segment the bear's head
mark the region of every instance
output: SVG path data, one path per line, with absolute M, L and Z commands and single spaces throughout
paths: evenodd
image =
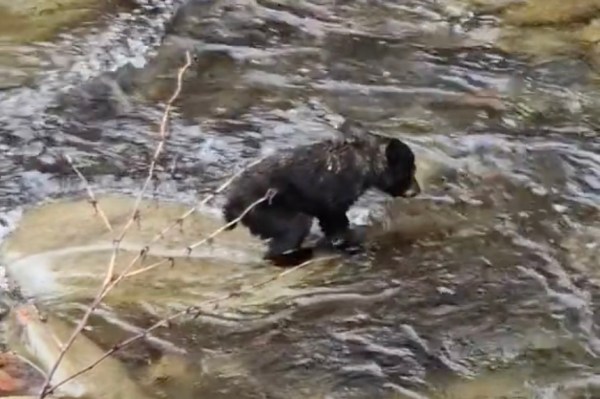
M 415 177 L 416 170 L 415 155 L 408 145 L 397 139 L 387 139 L 384 145 L 385 162 L 385 166 L 379 175 L 375 186 L 380 190 L 394 197 L 404 197 L 408 198 L 417 196 L 422 191 Z

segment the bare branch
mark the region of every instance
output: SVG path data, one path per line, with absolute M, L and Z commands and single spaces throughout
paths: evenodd
M 118 239 L 119 241 L 123 239 L 126 233 L 134 222 L 136 216 L 139 212 L 139 207 L 149 184 L 151 182 L 158 159 L 163 150 L 169 135 L 167 130 L 168 121 L 173 103 L 180 94 L 182 87 L 183 76 L 186 71 L 191 65 L 192 61 L 190 53 L 186 51 L 186 62 L 184 66 L 180 68 L 177 77 L 177 83 L 175 91 L 167 103 L 161 122 L 159 131 L 160 135 L 160 140 L 150 163 L 148 175 L 137 197 L 130 217 L 123 229 Z
M 113 279 L 112 283 L 107 288 L 104 295 L 101 296 L 101 300 L 117 285 L 125 278 L 132 277 L 157 268 L 167 263 L 173 263 L 172 258 L 166 258 L 145 267 L 131 271 L 130 270 L 142 257 L 148 251 L 142 250 L 138 255 L 134 257 L 117 278 Z M 194 248 L 209 242 L 222 233 L 230 226 L 238 222 L 250 211 L 259 204 L 272 198 L 274 194 L 274 190 L 269 189 L 264 196 L 250 205 L 235 219 L 217 229 L 200 241 L 191 245 L 186 248 L 187 254 L 189 256 Z
M 228 228 L 233 225 L 237 223 L 249 212 L 255 207 L 261 203 L 266 201 L 270 201 L 274 194 L 274 190 L 269 189 L 265 195 L 258 200 L 254 202 L 249 206 L 235 219 L 224 225 L 215 231 L 205 238 L 189 246 L 188 247 L 188 254 L 190 254 L 194 248 L 206 243 L 209 242 Z
M 72 335 L 73 341 L 69 340 L 59 356 L 60 361 L 78 334 L 82 331 L 89 318 L 93 312 L 106 296 L 111 291 L 124 279 L 128 277 L 132 277 L 157 268 L 167 263 L 175 263 L 171 258 L 166 258 L 140 269 L 130 271 L 133 266 L 140 260 L 147 256 L 149 250 L 149 246 L 157 241 L 161 238 L 171 229 L 195 212 L 199 208 L 195 207 L 189 210 L 176 220 L 171 226 L 155 236 L 129 263 L 118 276 L 114 276 L 114 269 L 121 240 L 116 239 L 109 263 L 107 275 L 99 293 L 97 294 L 92 303 L 75 329 L 77 333 Z M 226 228 L 238 222 L 252 209 L 258 204 L 271 199 L 274 194 L 274 190 L 268 190 L 264 197 L 256 201 L 244 210 L 240 216 L 212 233 L 207 238 L 187 248 L 188 254 L 191 252 L 191 249 L 208 242 L 227 229 Z M 226 188 L 242 173 L 262 160 L 262 159 L 253 162 L 232 176 L 215 191 L 206 197 L 199 203 L 198 207 L 203 206 Z M 54 372 L 60 363 L 57 362 Z
M 119 350 L 143 338 L 153 331 L 162 326 L 169 326 L 170 322 L 178 318 L 186 315 L 197 314 L 204 310 L 200 307 L 217 303 L 252 291 L 309 265 L 321 261 L 333 260 L 340 257 L 340 255 L 333 255 L 331 256 L 316 258 L 309 260 L 291 268 L 285 270 L 269 278 L 240 290 L 231 292 L 227 294 L 204 301 L 197 305 L 187 307 L 187 308 L 162 319 L 144 330 L 117 344 L 107 351 L 99 358 L 84 368 L 54 385 L 47 393 L 51 393 L 64 384 L 89 371 L 104 360 Z
M 159 267 L 163 265 L 168 262 L 170 258 L 166 258 L 152 264 L 136 270 L 124 274 L 124 278 L 134 277 L 134 276 L 150 271 Z
M 101 301 L 108 292 L 114 288 L 123 278 L 134 276 L 158 267 L 164 264 L 165 260 L 156 263 L 148 267 L 130 272 L 130 270 L 136 263 L 147 255 L 150 246 L 166 236 L 174 227 L 182 225 L 184 220 L 196 212 L 198 208 L 204 206 L 218 194 L 227 188 L 239 176 L 253 166 L 260 162 L 265 158 L 261 158 L 252 162 L 242 169 L 233 175 L 213 192 L 205 197 L 201 202 L 184 213 L 170 225 L 154 236 L 151 240 L 146 243 L 144 248 L 138 255 L 134 257 L 117 278 L 113 278 L 113 284 L 107 287 L 106 292 L 100 299 Z M 273 196 L 272 192 L 268 192 L 265 196 L 251 205 L 237 218 L 226 225 L 217 232 L 213 232 L 204 242 L 208 242 L 217 235 L 221 233 L 228 227 L 240 221 L 243 216 L 259 203 Z M 188 246 L 188 256 L 192 249 Z M 202 244 L 196 243 L 194 247 Z
M 142 198 L 153 175 L 158 158 L 164 147 L 168 138 L 167 125 L 173 103 L 177 98 L 181 92 L 183 76 L 187 69 L 191 66 L 192 60 L 190 53 L 186 51 L 186 63 L 179 70 L 177 77 L 177 85 L 174 93 L 167 103 L 161 123 L 159 132 L 160 136 L 160 141 L 156 149 L 148 171 L 148 175 L 139 193 L 135 203 L 134 208 L 129 219 L 123 228 L 120 234 L 114 241 L 114 246 L 107 270 L 106 276 L 102 285 L 97 295 L 63 347 L 55 363 L 51 368 L 47 376 L 39 395 L 39 399 L 43 399 L 47 395 L 47 391 L 51 381 L 57 369 L 65 354 L 72 345 L 78 335 L 82 331 L 91 315 L 108 291 L 107 288 L 113 285 L 114 268 L 121 241 L 139 213 L 139 208 Z
M 184 221 L 193 214 L 201 207 L 204 206 L 229 186 L 243 173 L 252 167 L 264 160 L 264 156 L 252 162 L 234 174 L 226 181 L 214 191 L 208 195 L 199 203 L 185 212 L 174 222 L 153 237 L 148 244 L 150 245 L 165 237 L 168 232 L 177 226 L 182 226 Z
M 65 153 L 64 157 L 74 171 L 79 177 L 82 181 L 90 198 L 90 202 L 95 211 L 100 217 L 107 228 L 110 232 L 114 232 L 112 226 L 106 215 L 100 206 L 88 181 L 78 168 L 74 164 L 70 156 Z

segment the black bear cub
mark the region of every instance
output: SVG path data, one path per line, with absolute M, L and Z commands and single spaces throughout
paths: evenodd
M 267 195 L 267 199 L 255 206 L 240 219 L 253 235 L 269 241 L 267 251 L 264 257 L 278 266 L 291 266 L 309 259 L 313 253 L 312 249 L 300 247 L 311 229 L 313 217 L 317 219 L 327 241 L 335 248 L 346 249 L 359 244 L 354 233 L 350 228 L 346 212 L 367 189 L 374 188 L 395 197 L 414 197 L 420 193 L 420 187 L 415 178 L 416 167 L 414 154 L 410 147 L 398 139 L 368 136 L 339 140 L 328 140 L 296 148 L 284 154 L 272 155 L 243 173 L 229 190 L 223 210 L 225 219 L 228 223 L 240 217 L 247 208 Z M 236 228 L 234 223 L 229 229 Z

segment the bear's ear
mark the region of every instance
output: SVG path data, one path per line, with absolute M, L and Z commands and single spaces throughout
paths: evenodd
M 409 147 L 398 139 L 392 137 L 388 143 L 385 150 L 386 156 L 387 161 L 390 166 L 394 166 L 402 164 L 402 163 L 407 164 L 414 162 L 414 156 L 411 151 Z

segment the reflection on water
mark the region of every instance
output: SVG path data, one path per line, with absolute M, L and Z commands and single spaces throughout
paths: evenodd
M 596 25 L 588 14 L 596 2 L 582 0 L 580 8 L 551 7 L 534 22 L 539 0 L 524 8 L 511 1 L 376 1 L 190 0 L 183 2 L 144 2 L 133 11 L 105 15 L 107 19 L 52 40 L 52 44 L 19 47 L 18 52 L 52 59 L 21 82 L 13 68 L 7 73 L 18 81 L 0 92 L 0 169 L 0 207 L 14 213 L 2 217 L 9 225 L 18 206 L 33 204 L 46 197 L 69 197 L 83 188 L 58 154 L 69 152 L 98 191 L 130 193 L 142 182 L 153 146 L 162 104 L 170 94 L 185 49 L 195 54 L 197 63 L 188 73 L 171 127 L 172 133 L 152 189 L 157 198 L 189 202 L 262 153 L 339 135 L 335 128 L 345 117 L 359 120 L 378 133 L 405 138 L 418 154 L 419 178 L 425 190 L 421 198 L 394 201 L 370 192 L 350 213 L 356 224 L 370 220 L 368 252 L 318 266 L 178 324 L 118 354 L 138 382 L 163 396 L 183 398 L 579 398 L 600 396 L 597 373 L 600 236 L 600 151 L 595 47 L 589 44 Z M 81 202 L 60 214 L 49 211 L 44 220 L 25 213 L 20 231 L 5 243 L 3 256 L 14 276 L 22 281 L 24 292 L 71 321 L 80 315 L 83 300 L 93 293 L 109 249 L 101 247 L 103 233 Z M 181 262 L 181 270 L 163 271 L 149 279 L 125 283 L 94 318 L 88 336 L 104 348 L 150 324 L 166 311 L 276 273 L 259 259 L 260 247 L 240 229 L 224 235 L 213 248 Z M 169 219 L 169 205 L 157 209 L 145 225 L 155 227 Z M 185 240 L 196 240 L 206 226 L 184 231 Z M 0 60 L 15 49 L 0 45 Z M 116 215 L 127 213 L 122 204 L 112 208 Z

